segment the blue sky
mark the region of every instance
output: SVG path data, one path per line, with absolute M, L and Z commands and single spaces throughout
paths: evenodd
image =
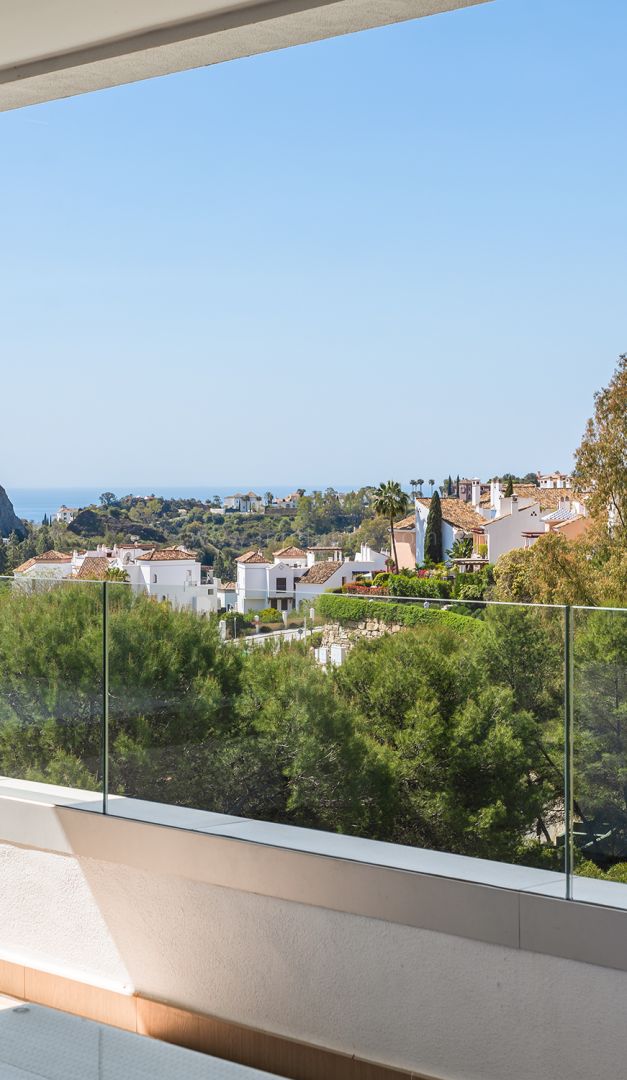
M 497 0 L 484 6 L 0 115 L 2 439 L 0 482 L 6 486 L 176 484 L 355 484 L 385 479 L 569 468 L 596 389 L 608 382 L 618 353 L 627 349 L 627 84 L 624 77 L 626 0 Z

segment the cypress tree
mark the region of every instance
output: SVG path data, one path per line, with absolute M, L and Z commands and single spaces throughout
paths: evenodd
M 453 493 L 453 489 L 452 478 L 450 474 L 449 475 L 447 483 L 447 495 L 450 497 Z
M 510 475 L 507 484 L 505 491 L 505 497 L 509 497 L 513 496 L 514 492 L 513 481 Z
M 431 498 L 430 507 L 426 525 L 424 551 L 424 561 L 435 564 L 443 562 L 442 533 L 442 514 L 440 496 L 436 490 Z

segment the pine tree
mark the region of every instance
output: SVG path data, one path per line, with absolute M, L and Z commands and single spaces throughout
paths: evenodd
M 442 531 L 442 514 L 440 497 L 437 491 L 432 495 L 425 533 L 424 556 L 425 562 L 436 564 L 443 562 Z

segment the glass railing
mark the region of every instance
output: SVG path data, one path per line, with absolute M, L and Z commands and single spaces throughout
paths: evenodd
M 245 613 L 221 611 L 186 586 L 132 586 L 124 582 L 0 578 L 0 773 L 7 781 L 51 784 L 50 797 L 92 810 L 203 829 L 245 822 L 293 827 L 293 847 L 306 842 L 307 830 L 379 842 L 378 860 L 425 850 L 474 860 L 472 865 L 453 860 L 450 873 L 583 901 L 627 905 L 627 610 L 508 604 L 434 597 L 393 597 L 354 590 L 341 593 L 304 592 L 287 612 L 264 606 L 262 593 Z

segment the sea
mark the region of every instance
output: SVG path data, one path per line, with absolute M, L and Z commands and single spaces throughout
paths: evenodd
M 45 516 L 52 517 L 61 506 L 83 508 L 100 502 L 100 494 L 107 488 L 69 487 L 47 488 L 7 488 L 7 493 L 19 518 L 39 524 Z M 127 487 L 109 488 L 119 497 L 129 494 L 149 496 L 153 494 L 168 498 L 195 498 L 205 501 L 217 494 L 221 499 L 238 491 L 245 492 L 252 490 L 261 496 L 270 491 L 277 497 L 284 497 L 294 491 L 298 485 L 270 484 L 259 486 L 245 484 L 240 486 L 200 485 L 192 487 L 167 485 L 132 485 Z M 307 490 L 324 490 L 328 485 L 319 485 Z M 348 491 L 350 487 L 333 485 L 339 491 Z

